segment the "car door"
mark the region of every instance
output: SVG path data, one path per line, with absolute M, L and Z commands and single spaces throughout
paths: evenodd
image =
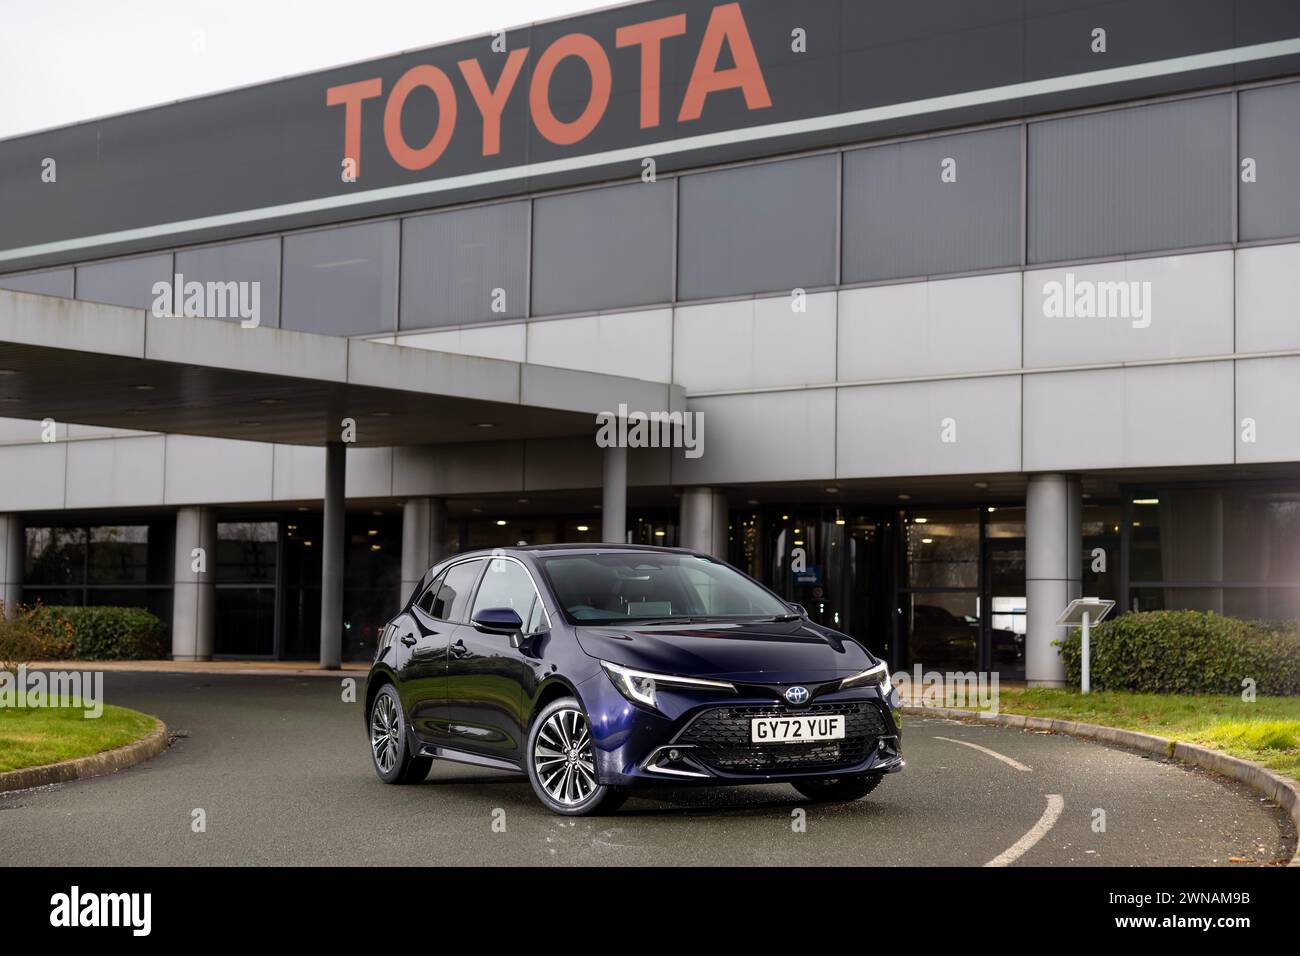
M 510 557 L 488 559 L 466 623 L 460 626 L 452 645 L 449 663 L 448 700 L 452 733 L 458 736 L 462 748 L 478 754 L 516 761 L 522 753 L 527 724 L 526 691 L 534 681 L 533 667 L 525 647 L 515 647 L 509 634 L 481 630 L 473 625 L 471 618 L 484 608 L 513 608 L 526 626 L 537 619 L 538 592 L 529 573 L 522 563 Z
M 456 620 L 468 605 L 475 581 L 483 565 L 483 560 L 469 560 L 451 566 L 438 577 L 412 606 L 410 617 L 414 624 L 413 634 L 403 636 L 403 643 L 409 643 L 409 654 L 404 669 L 405 699 L 413 733 L 424 743 L 432 745 L 447 744 L 449 717 L 447 702 L 448 665 L 451 645 L 458 631 Z

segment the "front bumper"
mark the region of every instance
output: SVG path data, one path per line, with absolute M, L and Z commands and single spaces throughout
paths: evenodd
M 777 684 L 769 690 L 747 685 L 737 694 L 660 689 L 657 711 L 628 702 L 603 672 L 578 685 L 581 699 L 591 722 L 598 775 L 603 784 L 631 787 L 689 784 L 728 785 L 895 772 L 903 768 L 897 691 L 882 696 L 877 686 L 818 694 L 811 704 L 796 708 L 783 703 Z M 846 735 L 843 741 L 790 744 L 755 745 L 749 742 L 749 720 L 759 716 L 806 716 L 820 713 L 846 714 Z

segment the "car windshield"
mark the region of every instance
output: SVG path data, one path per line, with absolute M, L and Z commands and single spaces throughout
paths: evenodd
M 685 554 L 638 552 L 611 552 L 542 558 L 542 564 L 563 612 L 575 623 L 624 623 L 669 619 L 781 617 L 791 616 L 791 609 L 765 589 L 733 569 L 707 557 Z

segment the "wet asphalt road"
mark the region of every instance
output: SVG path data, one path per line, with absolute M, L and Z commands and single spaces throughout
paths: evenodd
M 1158 760 L 1061 736 L 911 717 L 904 724 L 905 771 L 886 778 L 874 794 L 849 805 L 812 805 L 786 785 L 646 791 L 610 817 L 568 820 L 542 810 L 524 777 L 438 761 L 423 785 L 393 788 L 379 783 L 371 768 L 359 704 L 345 704 L 336 679 L 109 672 L 105 678 L 107 702 L 159 715 L 180 738 L 158 758 L 114 775 L 0 796 L 0 863 L 13 865 L 370 864 L 525 864 L 984 865 L 1013 847 L 1060 808 L 1054 822 L 1015 865 L 1227 865 L 1234 856 L 1265 864 L 1291 855 L 1297 839 L 1288 817 L 1241 786 Z M 1024 771 L 959 741 L 976 744 L 1026 766 Z M 192 832 L 194 809 L 205 810 L 207 832 Z M 806 808 L 806 830 L 796 833 L 795 816 Z M 1095 832 L 1098 809 L 1105 812 L 1105 832 Z M 494 832 L 493 821 L 504 819 L 505 832 Z

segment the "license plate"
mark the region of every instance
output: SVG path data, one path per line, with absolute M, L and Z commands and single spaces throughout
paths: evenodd
M 814 716 L 766 717 L 751 719 L 751 742 L 763 744 L 770 743 L 796 743 L 843 739 L 845 735 L 845 715 L 818 715 Z

